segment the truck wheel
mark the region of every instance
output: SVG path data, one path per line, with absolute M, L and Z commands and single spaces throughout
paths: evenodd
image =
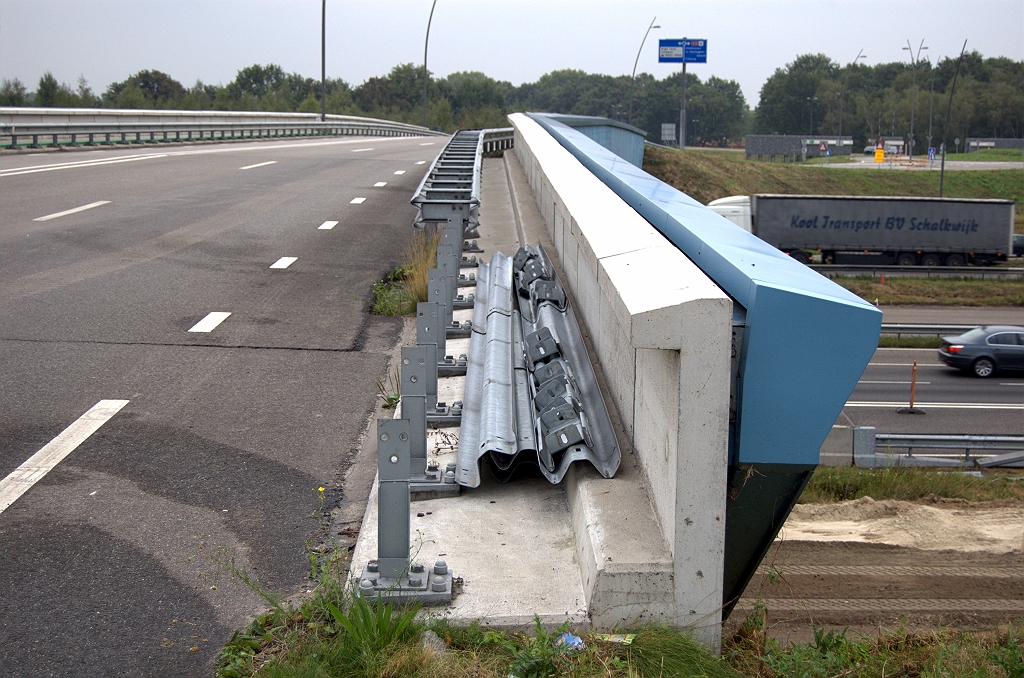
M 811 258 L 807 253 L 801 250 L 795 250 L 791 252 L 790 251 L 789 256 L 800 263 L 806 265 L 810 264 Z
M 965 265 L 965 260 L 962 254 L 951 254 L 947 256 L 945 264 L 950 267 L 961 267 Z
M 926 267 L 937 267 L 941 265 L 941 259 L 938 254 L 930 253 L 925 255 L 922 259 L 922 265 Z
M 972 371 L 977 377 L 984 378 L 990 377 L 995 372 L 994 363 L 988 358 L 983 357 L 977 359 L 972 366 Z
M 897 256 L 896 264 L 899 266 L 912 266 L 916 265 L 917 261 L 915 255 L 911 253 L 902 253 Z

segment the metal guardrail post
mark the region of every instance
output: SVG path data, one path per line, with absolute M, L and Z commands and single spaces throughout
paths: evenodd
M 410 559 L 410 433 L 408 420 L 377 419 L 378 472 L 378 558 L 367 563 L 363 568 L 359 583 L 359 595 L 366 599 L 376 598 L 380 601 L 406 602 L 417 601 L 427 605 L 448 603 L 451 598 L 452 574 L 445 561 L 439 559 L 430 569 Z

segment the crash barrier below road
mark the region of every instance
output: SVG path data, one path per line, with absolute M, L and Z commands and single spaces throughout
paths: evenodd
M 821 465 L 842 467 L 881 468 L 890 466 L 957 467 L 969 468 L 1024 467 L 1024 436 L 986 435 L 891 434 L 877 433 L 874 427 L 837 426 L 833 427 L 821 448 Z
M 577 299 L 624 426 L 650 485 L 654 508 L 673 557 L 674 623 L 696 623 L 706 638 L 743 591 L 818 461 L 819 449 L 877 345 L 881 312 L 804 266 L 797 264 L 680 192 L 622 160 L 583 135 L 540 114 L 509 116 L 517 132 L 515 147 L 567 275 L 566 286 Z M 673 297 L 706 304 L 708 308 L 673 318 L 658 306 Z M 594 183 L 619 198 L 620 209 L 595 211 L 588 196 L 599 193 Z M 828 380 L 805 378 L 807 365 L 827 366 Z M 657 248 L 672 249 L 679 259 L 668 260 Z M 630 307 L 652 312 L 641 321 Z M 666 431 L 666 422 L 678 422 L 678 431 Z M 718 299 L 725 314 L 710 309 Z M 615 280 L 626 269 L 633 278 Z
M 7 148 L 173 142 L 208 141 L 325 136 L 430 136 L 442 134 L 423 127 L 397 122 L 353 116 L 328 115 L 322 122 L 319 114 L 209 111 L 177 111 L 98 109 L 73 109 L 2 107 L 0 111 L 0 146 Z

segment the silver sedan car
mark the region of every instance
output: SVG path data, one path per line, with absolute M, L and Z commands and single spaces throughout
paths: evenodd
M 982 326 L 970 330 L 959 336 L 942 338 L 942 344 L 938 352 L 939 357 L 946 365 L 970 372 L 979 377 L 986 378 L 1002 370 L 1024 370 L 1024 327 L 1012 326 Z

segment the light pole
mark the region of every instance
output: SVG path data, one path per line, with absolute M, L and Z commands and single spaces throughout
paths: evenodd
M 845 90 L 848 84 L 849 71 L 847 71 L 847 75 L 844 79 L 843 88 L 841 91 L 840 102 L 839 131 L 840 143 L 841 145 L 843 116 L 843 109 Z M 866 55 L 863 54 L 863 48 L 862 48 L 851 64 L 850 68 L 854 67 L 861 58 L 866 59 Z
M 427 56 L 429 37 L 429 33 L 433 15 L 437 0 L 433 0 L 432 6 L 428 20 L 428 24 L 426 33 L 424 51 L 424 84 L 423 107 L 423 127 L 427 127 L 428 83 Z
M 321 91 L 321 102 L 322 106 L 321 121 L 326 121 L 326 109 L 325 60 L 325 44 L 326 46 L 325 36 L 326 0 L 322 0 L 322 68 Z
M 914 122 L 916 86 L 916 67 L 919 60 L 921 51 L 929 49 L 923 45 L 923 38 L 916 53 L 916 57 L 908 38 L 908 46 L 901 49 L 908 50 L 912 67 L 912 98 L 910 127 L 909 150 L 909 158 L 913 159 L 914 137 Z
M 817 99 L 817 97 L 806 97 L 806 100 L 810 102 L 810 128 L 809 135 L 813 136 L 813 104 Z
M 630 95 L 628 120 L 629 124 L 632 124 L 633 101 L 633 97 L 635 85 L 635 74 L 640 54 L 650 31 L 653 29 L 658 29 L 661 27 L 653 25 L 656 19 L 656 15 L 645 33 L 636 57 L 631 78 Z
M 934 69 L 931 64 L 929 59 L 928 63 L 930 75 L 929 102 L 929 129 L 927 137 L 929 152 L 932 147 L 932 141 L 933 135 L 932 131 L 933 127 L 932 125 L 933 119 L 933 100 L 934 78 Z

